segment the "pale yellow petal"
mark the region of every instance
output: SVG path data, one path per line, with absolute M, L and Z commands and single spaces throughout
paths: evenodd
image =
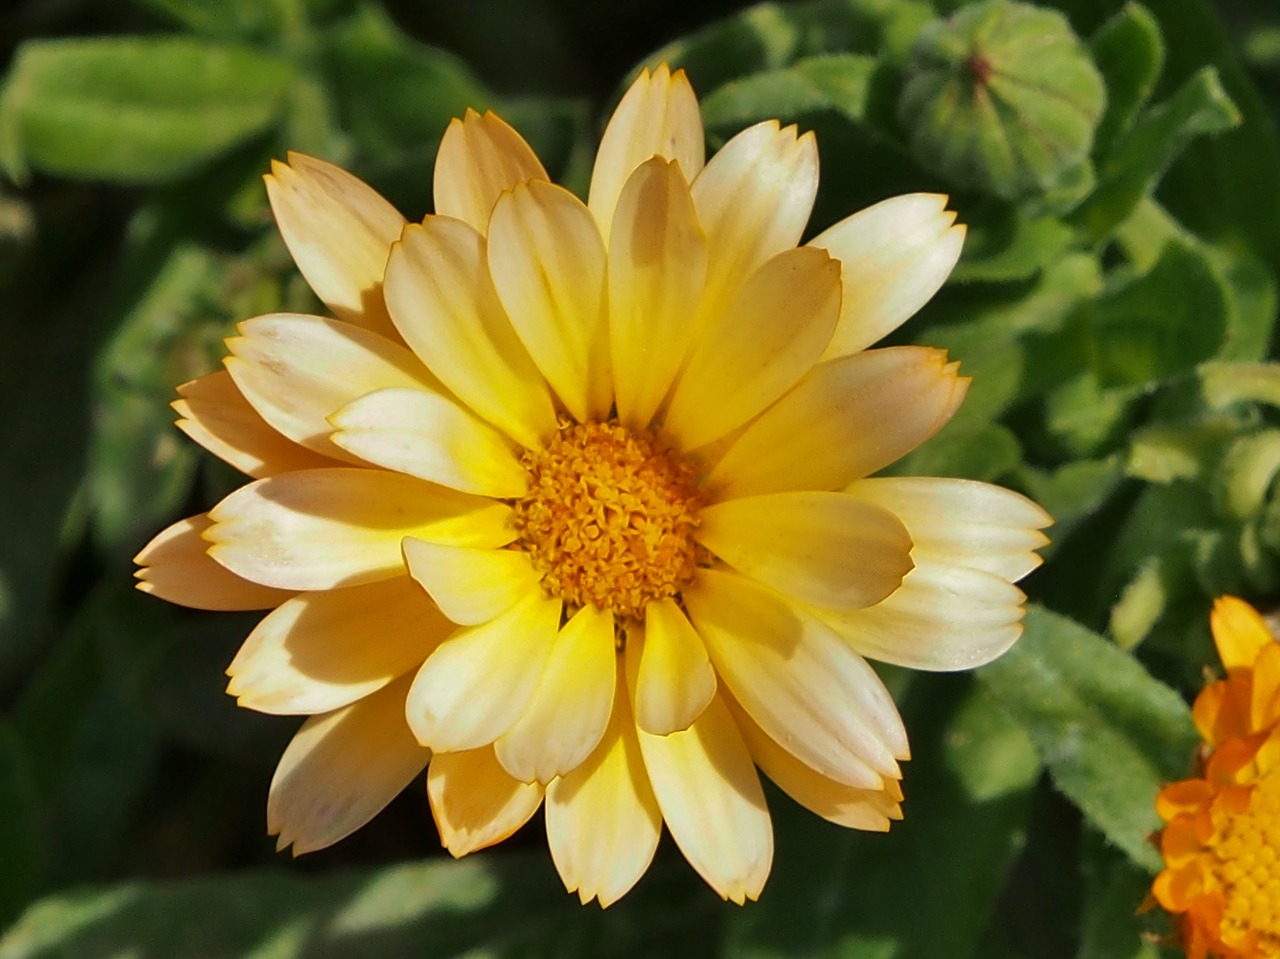
M 889 334 L 929 301 L 947 279 L 959 258 L 965 235 L 965 226 L 954 224 L 956 213 L 946 210 L 947 196 L 933 194 L 909 194 L 885 200 L 844 219 L 810 241 L 810 245 L 826 249 L 843 263 L 843 302 L 840 322 L 827 350 L 827 358 L 861 351 Z
M 1252 667 L 1261 651 L 1276 641 L 1261 615 L 1250 605 L 1237 597 L 1224 595 L 1215 600 L 1211 614 L 1211 630 L 1223 665 L 1228 671 Z
M 403 677 L 347 707 L 309 719 L 289 743 L 277 767 L 268 795 L 267 816 L 269 834 L 278 835 L 278 850 L 292 845 L 294 856 L 331 846 L 366 824 L 421 772 L 430 758 L 430 751 L 418 745 L 404 721 L 404 702 L 409 680 Z
M 458 220 L 437 216 L 407 227 L 400 242 L 393 249 L 387 270 L 386 297 L 393 318 L 404 339 L 443 384 L 478 414 L 526 447 L 535 448 L 557 428 L 549 388 L 508 320 L 489 276 L 486 241 L 474 228 Z
M 176 424 L 186 435 L 210 452 L 247 475 L 258 478 L 299 469 L 338 465 L 332 460 L 294 442 L 273 429 L 248 402 L 224 369 L 178 386 L 180 399 L 171 404 L 180 417 Z
M 767 735 L 732 698 L 726 695 L 725 700 L 755 762 L 769 778 L 798 803 L 823 818 L 847 828 L 883 832 L 889 830 L 891 821 L 903 819 L 895 780 L 888 780 L 883 788 L 863 789 L 842 784 L 823 776 L 802 762 Z
M 377 583 L 299 594 L 268 615 L 247 638 L 226 672 L 232 678 L 226 690 L 244 707 L 273 714 L 315 714 L 338 709 L 366 696 L 420 665 L 435 647 L 458 627 L 444 617 L 421 588 L 405 575 Z
M 610 237 L 616 208 L 625 184 L 637 167 L 656 155 L 677 162 L 686 181 L 692 181 L 703 169 L 705 154 L 705 144 L 700 112 L 696 97 L 684 71 L 678 69 L 673 75 L 666 64 L 662 64 L 652 74 L 644 68 L 621 100 L 609 121 L 597 152 L 590 185 L 588 204 L 600 227 L 602 237 Z
M 410 573 L 428 592 L 446 616 L 455 623 L 470 626 L 488 622 L 509 609 L 537 587 L 542 575 L 534 569 L 529 553 L 513 549 L 479 549 L 438 544 L 407 537 L 403 544 L 404 557 Z
M 329 441 L 333 429 L 327 417 L 360 396 L 387 387 L 439 389 L 437 381 L 407 349 L 360 327 L 330 319 L 293 314 L 273 314 L 239 323 L 240 336 L 226 340 L 231 354 L 224 362 L 233 380 L 246 399 L 271 426 L 290 439 L 324 455 L 345 461 L 359 462 L 350 454 Z
M 677 163 L 656 157 L 640 165 L 624 187 L 614 219 L 608 254 L 609 330 L 618 418 L 633 429 L 645 429 L 660 405 L 684 359 L 695 328 L 694 320 L 705 279 L 707 248 L 684 177 Z
M 605 249 L 596 225 L 585 205 L 569 192 L 549 183 L 535 181 L 519 185 L 499 200 L 491 218 L 488 249 L 489 270 L 499 298 L 515 330 L 537 366 L 572 416 L 580 422 L 607 417 L 612 401 L 607 312 L 605 308 Z
M 558 633 L 534 697 L 516 723 L 495 742 L 495 751 L 501 765 L 517 780 L 547 782 L 578 767 L 598 745 L 607 727 L 614 700 L 616 666 L 614 623 L 612 613 L 587 606 L 580 609 Z
M 431 810 L 443 845 L 456 858 L 502 841 L 517 831 L 536 811 L 543 799 L 544 787 L 538 783 L 522 783 L 509 776 L 497 761 L 491 746 L 485 746 L 473 750 L 435 754 L 428 769 L 427 790 Z
M 290 153 L 288 165 L 272 161 L 272 173 L 265 177 L 267 192 L 280 232 L 299 269 L 318 297 L 338 318 L 385 335 L 395 336 L 381 295 L 382 281 L 390 245 L 398 238 L 406 221 L 399 212 L 373 189 L 337 166 L 302 154 Z
M 877 789 L 883 776 L 899 777 L 897 760 L 908 756 L 906 733 L 893 701 L 870 666 L 830 629 L 794 604 L 732 572 L 701 570 L 695 583 L 683 595 L 694 626 L 703 639 L 722 683 L 771 737 L 786 744 L 798 758 L 822 774 L 845 785 Z
M 861 654 L 873 659 L 920 670 L 949 671 L 973 668 L 991 661 L 1008 649 L 1021 634 L 1024 594 L 1004 578 L 979 569 L 936 562 L 925 557 L 906 577 L 901 588 L 880 604 L 863 610 L 841 611 L 815 609 L 815 613 Z
M 702 878 L 722 897 L 738 904 L 758 898 L 771 868 L 773 852 L 772 826 L 759 780 L 748 750 L 724 703 L 716 696 L 690 728 L 664 737 L 637 732 L 646 769 L 665 822 L 682 853 Z
M 433 195 L 436 213 L 465 221 L 482 233 L 486 232 L 490 215 L 499 196 L 520 182 L 533 179 L 548 180 L 548 175 L 531 147 L 512 127 L 491 111 L 480 114 L 468 108 L 463 118 L 451 121 L 441 141 L 434 168 Z
M 818 156 L 816 142 L 812 132 L 799 136 L 794 125 L 781 130 L 777 121 L 765 121 L 742 131 L 725 144 L 692 183 L 693 200 L 701 223 L 709 238 L 710 261 L 707 287 L 710 303 L 723 305 L 741 283 L 771 257 L 798 244 L 811 212 L 818 185 Z
M 203 535 L 212 524 L 206 515 L 202 514 L 179 521 L 157 534 L 133 559 L 141 567 L 134 574 L 139 581 L 135 586 L 141 591 L 173 603 L 199 609 L 224 611 L 270 609 L 294 596 L 293 591 L 273 588 L 243 578 L 233 573 L 208 555 L 210 544 Z
M 878 603 L 899 587 L 912 566 L 912 539 L 906 526 L 891 511 L 842 493 L 820 492 L 787 492 L 731 500 L 704 507 L 696 534 L 698 541 L 740 572 L 794 599 L 829 607 L 858 609 Z
M 441 394 L 420 389 L 390 388 L 363 395 L 328 418 L 335 430 L 331 442 L 367 462 L 466 492 L 498 498 L 519 498 L 527 492 L 527 474 L 513 450 L 512 441 L 453 400 Z
M 599 745 L 583 764 L 551 783 L 547 790 L 546 827 L 551 856 L 568 891 L 577 892 L 583 905 L 595 898 L 605 908 L 629 891 L 649 867 L 657 848 L 661 832 L 662 816 L 646 774 L 628 702 L 625 682 L 619 675 L 610 723 Z
M 914 545 L 912 554 L 917 563 L 932 561 L 981 569 L 1013 582 L 1040 565 L 1041 559 L 1034 551 L 1049 541 L 1039 530 L 1054 522 L 1042 508 L 1021 494 L 993 485 L 970 480 L 914 477 L 881 477 L 855 481 L 846 488 L 846 492 L 864 502 L 877 505 L 895 514 L 906 526 Z
M 954 413 L 963 398 L 969 380 L 958 376 L 958 364 L 948 364 L 945 351 L 909 346 L 868 351 L 821 364 L 801 380 L 794 389 L 747 427 L 712 470 L 707 485 L 722 499 L 782 491 L 807 489 L 834 490 L 887 466 L 931 437 Z
M 757 270 L 702 336 L 676 384 L 663 427 L 685 449 L 695 449 L 721 437 L 750 420 L 797 383 L 823 352 L 835 327 L 840 307 L 839 263 L 817 249 L 803 248 L 784 251 Z
M 231 571 L 267 586 L 314 590 L 376 581 L 403 574 L 405 569 L 400 547 L 404 537 L 413 536 L 449 545 L 497 548 L 515 538 L 510 507 L 490 499 L 461 493 L 402 474 L 365 469 L 337 468 L 299 471 L 259 480 L 232 493 L 209 513 L 215 524 L 204 534 L 213 545 L 209 554 Z
M 676 603 L 669 598 L 646 605 L 644 628 L 629 630 L 626 647 L 627 668 L 634 695 L 635 722 L 640 729 L 657 736 L 687 729 L 708 705 L 717 688 L 716 677 L 703 642 Z
M 462 628 L 433 653 L 418 673 L 408 696 L 407 719 L 419 741 L 439 751 L 452 752 L 487 746 L 511 728 L 531 704 L 558 633 L 562 601 L 552 600 L 535 589 L 516 605 L 488 623 Z

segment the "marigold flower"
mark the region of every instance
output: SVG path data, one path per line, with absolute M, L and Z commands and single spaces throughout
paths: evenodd
M 1206 745 L 1202 776 L 1165 786 L 1157 800 L 1157 811 L 1166 824 L 1160 840 L 1165 867 L 1153 883 L 1153 896 L 1167 911 L 1179 915 L 1182 939 L 1190 959 L 1275 959 L 1280 956 L 1280 646 L 1257 611 L 1240 599 L 1226 595 L 1215 602 L 1211 618 L 1213 637 L 1228 676 L 1207 686 L 1194 701 L 1193 716 Z
M 1049 516 L 1022 496 L 987 484 L 949 479 L 867 478 L 926 440 L 956 411 L 968 384 L 942 351 L 911 346 L 866 350 L 933 296 L 957 261 L 964 233 L 940 195 L 899 196 L 846 219 L 799 247 L 819 179 L 815 137 L 769 121 L 744 130 L 707 163 L 698 104 L 684 73 L 643 71 L 615 111 L 601 142 L 586 204 L 551 182 L 526 141 L 491 112 L 453 121 L 441 143 L 434 174 L 435 214 L 411 224 L 365 184 L 325 162 L 295 154 L 266 178 L 271 205 L 298 267 L 337 319 L 287 314 L 251 318 L 228 343 L 227 368 L 180 387 L 179 427 L 255 480 L 209 511 L 165 530 L 139 554 L 141 588 L 184 605 L 215 609 L 272 608 L 227 670 L 240 705 L 267 712 L 310 716 L 283 755 L 269 794 L 268 828 L 297 854 L 327 846 L 362 826 L 426 766 L 427 797 L 445 847 L 458 856 L 509 837 L 545 802 L 550 853 L 568 889 L 607 906 L 648 869 L 664 823 L 689 862 L 721 896 L 739 902 L 758 897 L 770 868 L 773 838 L 757 768 L 818 815 L 853 828 L 883 830 L 898 817 L 907 738 L 893 701 L 863 656 L 922 669 L 961 670 L 994 659 L 1019 636 L 1024 596 L 1012 583 L 1036 566 Z

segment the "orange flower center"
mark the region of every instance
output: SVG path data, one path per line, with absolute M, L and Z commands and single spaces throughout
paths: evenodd
M 614 422 L 563 425 L 542 451 L 524 453 L 523 462 L 529 474 L 529 493 L 514 505 L 521 546 L 528 551 L 548 593 L 577 608 L 590 604 L 625 618 L 642 618 L 646 603 L 675 595 L 691 582 L 699 560 L 699 548 L 694 539 L 700 504 L 694 468 L 648 432 L 634 432 Z
M 1257 937 L 1258 955 L 1280 958 L 1280 766 L 1263 776 L 1250 792 L 1247 807 L 1240 812 L 1228 813 L 1211 848 L 1217 865 L 1213 870 L 1222 885 L 1223 898 L 1222 939 L 1232 945 L 1245 942 L 1251 929 Z

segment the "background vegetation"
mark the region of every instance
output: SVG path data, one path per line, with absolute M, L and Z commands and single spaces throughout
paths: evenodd
M 70 957 L 661 956 L 1049 959 L 1151 959 L 1168 924 L 1138 909 L 1160 858 L 1150 842 L 1158 783 L 1190 774 L 1196 740 L 1185 704 L 1214 660 L 1206 629 L 1209 597 L 1229 590 L 1270 606 L 1280 594 L 1280 370 L 1271 364 L 1280 250 L 1280 17 L 1270 0 L 1058 0 L 1039 8 L 947 0 L 805 0 L 748 7 L 736 2 L 507 0 L 428 4 L 404 0 L 24 0 L 0 13 L 0 330 L 0 931 L 2 959 Z M 162 525 L 210 506 L 235 479 L 171 428 L 173 386 L 215 367 L 235 320 L 283 308 L 316 309 L 271 224 L 259 176 L 290 148 L 345 164 L 413 217 L 428 213 L 431 160 L 447 119 L 468 107 L 494 107 L 525 133 L 560 180 L 582 190 L 602 119 L 636 65 L 663 57 L 690 70 L 714 148 L 746 124 L 771 116 L 817 130 L 824 172 L 813 229 L 897 191 L 948 191 L 971 235 L 953 283 L 898 336 L 950 349 L 976 381 L 961 415 L 900 469 L 994 480 L 1031 493 L 1058 518 L 1046 565 L 1025 584 L 1034 604 L 1025 636 L 1009 655 L 972 676 L 886 674 L 913 734 L 905 819 L 888 836 L 845 833 L 771 791 L 779 854 L 761 903 L 741 909 L 721 904 L 665 841 L 654 868 L 629 897 L 605 913 L 563 894 L 535 820 L 512 844 L 455 863 L 440 852 L 419 785 L 339 847 L 294 862 L 276 854 L 263 824 L 267 782 L 294 723 L 236 710 L 221 675 L 253 618 L 181 611 L 132 591 L 129 557 Z M 971 106 L 976 51 L 983 54 L 1004 98 L 994 114 Z M 1026 31 L 1058 34 L 1049 52 L 1027 49 Z

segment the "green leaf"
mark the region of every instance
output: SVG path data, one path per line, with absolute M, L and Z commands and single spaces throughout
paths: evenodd
M 1134 404 L 1141 392 L 1133 386 L 1112 387 L 1104 386 L 1093 372 L 1087 370 L 1050 392 L 1045 401 L 1045 425 L 1049 434 L 1062 445 L 1070 457 L 1097 457 L 1113 450 L 1123 442 L 1134 413 Z
M 565 892 L 543 851 L 531 855 L 491 853 L 461 861 L 434 861 L 312 876 L 275 870 L 172 882 L 135 882 L 63 893 L 38 902 L 0 939 L 1 959 L 45 959 L 52 956 L 117 956 L 252 957 L 276 959 L 350 959 L 423 954 L 442 958 L 517 957 L 531 959 L 595 959 L 599 956 L 713 954 L 720 904 L 703 888 L 695 888 L 683 862 L 674 882 L 657 867 L 627 899 L 608 910 L 585 909 Z M 669 903 L 689 900 L 676 912 Z
M 1197 364 L 1216 355 L 1226 337 L 1228 305 L 1222 285 L 1204 254 L 1189 246 L 1170 241 L 1153 267 L 1145 274 L 1108 291 L 1098 303 L 1095 313 L 1095 366 L 1102 386 L 1147 385 L 1193 370 Z
M 20 47 L 0 97 L 0 126 L 10 129 L 17 166 L 7 168 L 12 179 L 23 180 L 27 165 L 56 175 L 134 183 L 152 183 L 181 177 L 208 160 L 267 129 L 275 121 L 293 72 L 285 61 L 236 46 L 179 37 L 111 38 L 29 40 Z
M 9 924 L 32 897 L 39 885 L 43 854 L 40 823 L 42 810 L 27 758 L 25 746 L 8 720 L 0 716 L 0 808 L 5 812 L 0 818 L 0 859 L 5 865 L 0 871 L 0 929 Z
M 1280 408 L 1280 363 L 1211 362 L 1202 365 L 1198 371 L 1205 398 L 1211 407 L 1220 409 L 1241 402 L 1257 402 Z
M 1127 651 L 1132 650 L 1149 634 L 1165 611 L 1169 596 L 1165 558 L 1157 555 L 1141 568 L 1138 574 L 1125 588 L 1118 601 L 1112 608 L 1108 629 L 1118 646 Z
M 1240 424 L 1232 418 L 1223 416 L 1207 416 L 1190 423 L 1182 420 L 1171 423 L 1154 423 L 1133 434 L 1125 466 L 1128 475 L 1154 483 L 1169 483 L 1179 480 L 1195 480 L 1205 475 L 1220 461 L 1224 446 L 1238 430 Z
M 1030 792 L 1041 770 L 1025 734 L 966 680 L 931 677 L 914 683 L 904 712 L 915 741 L 915 759 L 905 768 L 905 818 L 885 836 L 843 830 L 782 799 L 771 803 L 779 838 L 773 875 L 759 904 L 729 916 L 726 959 L 891 959 L 955 959 L 972 955 L 1012 861 L 1022 845 Z
M 873 78 L 879 64 L 874 57 L 854 54 L 830 54 L 800 59 L 788 67 L 754 73 L 722 85 L 701 100 L 703 122 L 708 129 L 734 132 L 763 119 L 780 118 L 785 120 L 824 110 L 835 111 L 857 122 L 866 121 Z
M 1036 501 L 1054 517 L 1055 524 L 1051 532 L 1051 543 L 1040 552 L 1047 555 L 1081 523 L 1100 509 L 1125 478 L 1115 455 L 1097 460 L 1080 459 L 1066 464 L 1051 472 L 1025 467 L 1017 473 L 1020 483 Z
M 1086 160 L 1105 101 L 1104 82 L 1065 17 L 1055 11 L 1005 0 L 985 0 L 924 28 L 915 44 L 898 111 L 917 161 L 960 185 L 1010 200 L 1050 189 Z
M 1176 693 L 1152 677 L 1141 664 L 1102 637 L 1067 618 L 1034 605 L 1028 609 L 1023 638 L 1003 657 L 978 671 L 978 677 L 1026 731 L 1053 776 L 1055 784 L 1105 836 L 1136 863 L 1154 872 L 1162 860 L 1147 838 L 1160 824 L 1153 805 L 1161 783 L 1186 776 L 1197 739 L 1187 706 Z
M 1280 430 L 1266 429 L 1236 439 L 1228 445 L 1222 457 L 1214 483 L 1215 500 L 1220 510 L 1227 516 L 1241 520 L 1256 515 L 1263 507 L 1269 491 L 1280 471 Z
M 1188 80 L 1166 101 L 1146 111 L 1117 143 L 1099 166 L 1099 187 L 1075 216 L 1083 230 L 1098 239 L 1105 238 L 1155 187 L 1169 166 L 1195 137 L 1228 131 L 1241 123 L 1241 114 L 1225 91 L 1215 70 L 1205 67 Z
M 895 60 L 903 58 L 920 29 L 933 15 L 930 5 L 919 0 L 812 0 L 796 3 L 762 2 L 659 49 L 646 61 L 652 66 L 664 61 L 687 70 L 697 90 L 706 97 L 719 87 L 753 73 L 787 67 L 799 59 L 827 53 L 863 54 Z
M 1103 846 L 1093 833 L 1085 836 L 1082 868 L 1084 883 L 1084 897 L 1080 947 L 1075 959 L 1160 959 L 1161 951 L 1153 941 L 1152 921 L 1143 917 L 1152 913 L 1142 907 L 1150 892 L 1150 877 Z
M 961 423 L 949 423 L 926 443 L 884 471 L 885 475 L 958 477 L 990 482 L 996 480 L 1017 468 L 1022 458 L 1022 450 L 1016 436 L 1003 425 L 988 423 L 974 426 Z
M 168 17 L 192 32 L 221 39 L 245 41 L 272 38 L 294 23 L 301 11 L 302 4 L 294 0 L 223 0 L 215 6 L 201 0 L 134 0 Z
M 483 111 L 491 106 L 493 97 L 465 65 L 450 53 L 421 44 L 400 30 L 379 6 L 364 4 L 354 16 L 334 27 L 325 38 L 324 49 L 327 76 L 334 93 L 342 124 L 372 156 L 435 145 L 452 119 L 463 115 L 467 108 Z
M 94 875 L 110 858 L 150 784 L 162 748 L 156 724 L 141 696 L 142 682 L 159 649 L 177 641 L 171 610 L 133 589 L 123 577 L 98 590 L 81 606 L 55 651 L 26 684 L 13 712 L 14 725 L 27 748 L 29 768 L 40 794 L 49 851 L 49 874 L 54 881 L 65 882 Z
M 177 512 L 189 492 L 197 450 L 173 427 L 174 414 L 170 406 L 177 385 L 193 377 L 192 373 L 215 367 L 206 305 L 215 301 L 222 274 L 212 255 L 199 247 L 181 244 L 173 249 L 143 294 L 99 356 L 94 373 L 94 428 L 87 485 L 98 542 L 110 547 L 139 546 L 159 524 Z
M 1095 135 L 1095 155 L 1107 156 L 1116 137 L 1127 132 L 1153 92 L 1164 65 L 1165 50 L 1159 24 L 1147 8 L 1131 0 L 1096 32 L 1090 40 L 1090 49 L 1095 62 L 1106 83 L 1107 107 Z
M 951 275 L 951 282 L 1005 282 L 1029 279 L 1058 260 L 1066 253 L 1074 238 L 1074 231 L 1055 216 L 1028 216 L 1021 208 L 1009 207 L 995 219 L 973 224 L 968 231 L 961 260 Z

